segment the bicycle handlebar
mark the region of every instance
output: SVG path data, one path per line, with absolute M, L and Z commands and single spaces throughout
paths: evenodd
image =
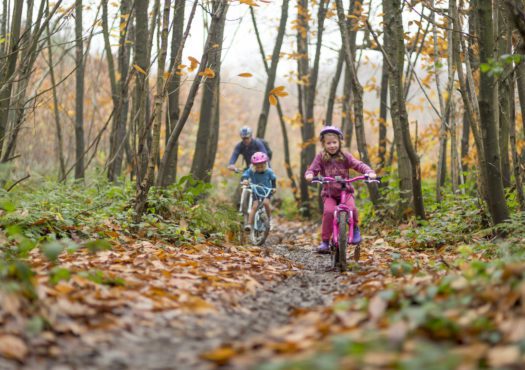
M 315 177 L 312 181 L 312 183 L 318 183 L 322 184 L 335 183 L 351 183 L 356 181 L 363 180 L 367 183 L 380 183 L 381 181 L 381 177 L 379 176 L 374 179 L 370 179 L 368 175 L 366 174 L 364 175 L 359 176 L 352 178 L 342 178 L 338 176 L 334 177 L 325 177 L 319 176 Z
M 270 196 L 273 189 L 274 188 L 267 187 L 262 185 L 250 183 L 251 184 L 245 185 L 242 186 L 249 187 L 250 187 L 255 195 L 266 198 Z

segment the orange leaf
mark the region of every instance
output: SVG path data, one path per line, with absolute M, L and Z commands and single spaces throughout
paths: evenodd
M 288 95 L 288 93 L 283 91 L 276 91 L 275 94 L 276 96 L 283 97 Z
M 218 348 L 210 352 L 203 353 L 200 357 L 209 361 L 211 361 L 219 365 L 223 365 L 227 364 L 232 357 L 235 356 L 236 352 L 233 348 L 228 346 L 224 347 Z
M 248 5 L 251 6 L 258 6 L 258 4 L 253 0 L 239 0 L 239 1 L 242 5 L 243 3 Z
M 191 56 L 188 57 L 188 58 L 193 65 L 193 63 L 195 64 L 199 64 L 199 61 L 195 58 Z
M 134 69 L 141 73 L 145 75 L 147 74 L 145 70 L 138 65 L 137 64 L 133 64 Z
M 211 68 L 207 67 L 204 71 L 199 73 L 199 74 L 197 75 L 202 76 L 209 78 L 213 78 L 215 77 L 215 73 Z
M 277 104 L 277 97 L 276 99 L 275 95 L 271 94 L 269 96 L 269 100 L 270 104 L 276 106 Z
M 285 90 L 285 87 L 283 86 L 280 86 L 276 87 L 270 91 L 270 94 L 276 94 L 277 92 L 281 92 Z
M 254 76 L 250 73 L 247 72 L 243 73 L 238 74 L 239 78 L 240 77 L 248 78 Z

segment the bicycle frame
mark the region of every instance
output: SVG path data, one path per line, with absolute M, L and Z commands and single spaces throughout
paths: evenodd
M 367 182 L 380 182 L 379 180 L 371 179 L 366 175 L 364 175 L 346 179 L 339 177 L 320 177 L 314 178 L 313 183 L 327 184 L 332 183 L 338 183 L 342 184 L 341 195 L 341 199 L 334 212 L 332 239 L 331 247 L 337 251 L 340 249 L 346 254 L 346 244 L 344 248 L 340 248 L 340 242 L 339 238 L 340 232 L 340 227 L 339 222 L 341 213 L 347 213 L 346 221 L 348 228 L 347 238 L 346 243 L 349 244 L 353 239 L 354 234 L 355 218 L 352 210 L 346 204 L 349 198 L 354 196 L 350 191 L 349 184 L 356 181 L 363 180 Z M 354 254 L 354 258 L 358 259 L 359 250 L 357 245 Z M 346 261 L 346 256 L 342 256 L 343 261 Z M 337 262 L 334 259 L 334 266 Z
M 254 196 L 258 202 L 257 208 L 254 213 L 253 226 L 251 232 L 251 238 L 254 245 L 262 245 L 266 239 L 269 231 L 268 216 L 264 207 L 264 200 L 270 196 L 272 192 L 272 189 L 258 184 L 251 184 L 247 185 L 243 185 L 243 190 L 241 196 L 240 208 L 239 211 L 243 213 L 244 223 L 246 225 L 248 221 L 248 214 L 252 211 Z M 246 200 L 248 203 L 246 208 L 244 204 Z

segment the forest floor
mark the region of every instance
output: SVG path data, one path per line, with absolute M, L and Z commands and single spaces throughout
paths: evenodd
M 48 274 L 38 274 L 39 268 L 49 270 L 49 263 L 36 249 L 30 256 L 31 263 L 37 272 L 39 308 L 27 307 L 19 296 L 3 293 L 0 321 L 4 328 L 0 341 L 0 369 L 247 369 L 260 367 L 271 369 L 399 368 L 414 369 L 475 369 L 481 362 L 489 367 L 519 368 L 525 363 L 522 348 L 525 341 L 525 284 L 521 282 L 525 264 L 517 263 L 500 267 L 498 278 L 492 277 L 478 293 L 474 288 L 478 275 L 471 275 L 469 261 L 482 261 L 484 256 L 470 250 L 462 254 L 442 249 L 416 250 L 403 238 L 388 242 L 379 236 L 365 237 L 359 264 L 351 264 L 348 273 L 326 272 L 331 257 L 314 253 L 313 237 L 319 226 L 280 220 L 263 247 L 203 244 L 180 248 L 121 237 L 122 246 L 94 254 L 82 251 L 60 256 L 60 263 L 74 273 L 66 279 L 51 280 Z M 279 359 L 285 359 L 284 364 L 260 365 Z M 305 361 L 301 367 L 294 367 L 294 361 Z M 33 328 L 35 334 L 29 336 L 27 328 Z

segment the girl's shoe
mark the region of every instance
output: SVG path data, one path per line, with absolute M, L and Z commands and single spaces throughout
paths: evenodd
M 329 254 L 330 252 L 329 242 L 323 241 L 318 247 L 316 250 L 317 253 L 324 254 Z
M 245 224 L 244 231 L 246 232 L 250 232 L 251 230 L 251 225 L 247 224 L 246 226 Z
M 359 244 L 362 240 L 360 232 L 358 225 L 355 225 L 354 228 L 353 238 L 351 242 L 353 244 Z

